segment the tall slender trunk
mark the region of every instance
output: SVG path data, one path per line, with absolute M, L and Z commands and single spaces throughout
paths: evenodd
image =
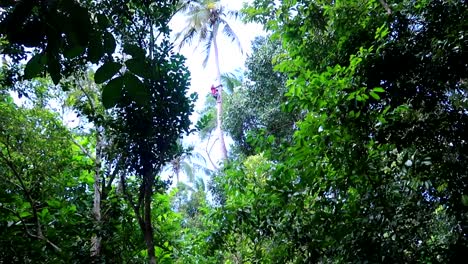
M 227 160 L 227 149 L 225 144 L 224 135 L 222 129 L 222 111 L 223 93 L 222 95 L 223 87 L 221 86 L 219 87 L 218 98 L 216 103 L 217 111 L 217 130 L 219 138 L 220 145 L 221 155 L 223 161 Z M 221 76 L 219 62 L 218 48 L 217 41 L 217 28 L 216 28 L 214 33 L 213 42 L 215 57 L 215 61 L 217 73 L 217 79 L 220 85 L 221 83 Z
M 100 131 L 99 127 L 96 131 L 96 152 L 94 168 L 95 169 L 94 184 L 94 192 L 93 213 L 96 226 L 101 224 L 101 160 L 102 144 L 102 140 L 100 136 Z M 101 251 L 101 242 L 102 238 L 98 234 L 94 234 L 91 239 L 91 245 L 92 243 L 91 252 L 91 257 L 96 258 L 100 257 Z
M 148 253 L 149 263 L 152 264 L 156 264 L 157 262 L 155 254 L 154 239 L 154 234 L 152 225 L 151 212 L 151 206 L 153 190 L 153 187 L 155 179 L 154 175 L 150 171 L 145 177 L 144 181 L 146 181 L 144 189 L 144 207 L 143 214 L 144 219 L 142 229 L 144 233 L 144 237 L 146 244 Z

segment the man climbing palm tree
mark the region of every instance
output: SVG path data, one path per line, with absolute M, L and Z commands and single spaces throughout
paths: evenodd
M 205 51 L 206 55 L 202 66 L 206 66 L 209 58 L 211 47 L 213 47 L 215 60 L 217 79 L 217 86 L 221 84 L 221 75 L 219 61 L 217 36 L 220 31 L 230 38 L 240 46 L 240 43 L 238 38 L 226 20 L 227 14 L 237 16 L 237 12 L 228 12 L 221 4 L 219 0 L 195 0 L 184 3 L 181 9 L 187 17 L 187 25 L 181 32 L 176 35 L 176 39 L 182 37 L 180 46 L 191 42 L 195 36 L 198 36 L 198 44 L 204 43 L 206 49 Z M 217 130 L 220 143 L 222 159 L 227 160 L 227 151 L 224 139 L 224 135 L 222 129 L 222 93 L 223 87 L 219 86 L 218 91 L 218 99 L 216 103 L 217 113 Z

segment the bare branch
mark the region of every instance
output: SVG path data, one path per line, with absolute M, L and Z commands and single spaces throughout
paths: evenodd
M 209 151 L 208 148 L 209 142 L 211 138 L 211 132 L 210 132 L 208 137 L 207 144 L 205 150 L 206 153 L 211 164 L 214 168 L 216 170 L 218 170 L 219 169 L 212 160 L 210 154 L 211 151 L 214 145 L 218 139 L 215 140 L 212 145 Z
M 83 153 L 84 154 L 88 157 L 94 162 L 92 163 L 96 163 L 96 157 L 95 157 L 86 149 L 77 141 L 72 137 L 74 136 L 70 136 L 70 138 L 75 145 L 78 146 Z
M 379 0 L 379 1 L 383 7 L 387 12 L 388 15 L 391 15 L 392 13 L 392 11 L 389 6 L 385 1 L 386 0 Z

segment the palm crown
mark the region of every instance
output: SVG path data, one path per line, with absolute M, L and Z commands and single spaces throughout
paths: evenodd
M 226 19 L 229 16 L 237 17 L 239 12 L 226 10 L 220 3 L 220 1 L 206 0 L 199 0 L 197 1 L 190 1 L 182 6 L 181 11 L 185 13 L 187 17 L 187 26 L 180 32 L 176 34 L 176 39 L 182 38 L 180 42 L 180 47 L 186 44 L 191 44 L 194 38 L 198 37 L 198 41 L 197 46 L 201 44 L 205 46 L 205 58 L 202 65 L 205 67 L 208 61 L 211 49 L 214 43 L 216 37 L 220 29 L 221 29 L 223 33 L 239 46 L 242 52 L 239 39 Z

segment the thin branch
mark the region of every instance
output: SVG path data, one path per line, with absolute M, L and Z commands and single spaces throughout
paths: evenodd
M 86 91 L 84 87 L 82 86 L 81 81 L 79 81 L 77 82 L 79 89 L 80 87 L 80 89 L 84 94 L 86 96 L 91 107 L 92 113 L 94 115 L 96 111 L 95 110 L 94 104 L 91 98 L 87 92 Z
M 94 162 L 92 163 L 96 163 L 96 157 L 95 157 L 86 149 L 77 141 L 72 137 L 74 136 L 70 136 L 70 138 L 75 145 L 78 146 L 83 153 L 84 154 L 88 157 Z
M 116 163 L 116 165 L 115 169 L 111 172 L 109 179 L 106 186 L 105 187 L 108 191 L 111 187 L 111 185 L 115 179 L 119 170 L 121 163 L 122 165 L 121 158 L 122 157 L 119 157 Z M 110 164 L 109 166 L 111 166 Z
M 30 233 L 28 229 L 25 230 L 28 236 L 32 237 L 37 238 L 44 241 L 54 248 L 56 250 L 60 252 L 61 250 L 59 247 L 52 242 L 46 237 L 44 235 L 42 231 L 42 227 L 39 218 L 38 218 L 36 205 L 20 174 L 19 174 L 14 165 L 11 161 L 6 159 L 5 155 L 0 155 L 10 169 L 12 170 L 13 174 L 17 179 L 20 183 L 20 185 L 26 198 L 31 206 L 31 208 L 33 211 L 33 217 L 36 223 L 37 233 L 37 235 Z M 24 221 L 22 219 L 19 215 L 17 215 L 19 218 L 22 224 L 25 225 Z M 11 155 L 8 151 L 8 153 L 11 158 Z
M 34 235 L 28 228 L 25 222 L 18 212 L 11 209 L 7 207 L 1 206 L 0 208 L 1 208 L 12 213 L 13 214 L 18 218 L 20 223 L 21 223 L 26 234 L 27 235 L 33 238 L 39 239 L 46 242 L 48 244 L 53 247 L 56 251 L 60 252 L 62 251 L 60 247 L 59 247 L 49 240 L 44 236 Z
M 120 177 L 122 189 L 122 191 L 125 197 L 132 208 L 134 212 L 138 222 L 142 224 L 143 220 L 141 217 L 139 210 L 139 208 L 134 204 L 133 199 L 129 193 L 127 192 L 125 176 L 122 174 Z
M 212 146 L 208 152 L 208 148 L 209 142 L 211 138 L 211 132 L 210 132 L 208 137 L 207 144 L 205 150 L 206 153 L 211 164 L 214 168 L 216 170 L 218 170 L 219 169 L 212 160 L 210 154 L 211 150 L 218 139 L 215 140 Z
M 389 6 L 385 1 L 386 0 L 379 0 L 379 1 L 383 7 L 386 11 L 388 15 L 391 15 L 392 13 L 392 11 Z

